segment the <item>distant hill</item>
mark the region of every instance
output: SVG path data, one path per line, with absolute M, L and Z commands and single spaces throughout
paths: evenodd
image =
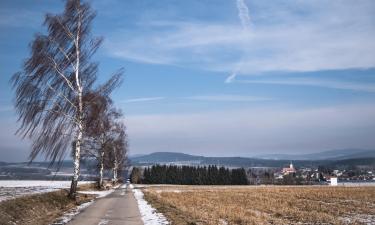
M 350 149 L 344 149 L 340 150 L 333 150 L 320 152 L 316 153 L 304 154 L 293 155 L 289 154 L 269 154 L 259 155 L 255 157 L 265 159 L 286 160 L 338 160 L 349 159 L 360 158 L 375 157 L 375 150 L 370 150 Z
M 130 157 L 130 160 L 133 165 L 141 165 L 164 164 L 192 165 L 217 165 L 232 166 L 236 167 L 241 166 L 276 166 L 280 166 L 284 164 L 288 164 L 290 162 L 283 160 L 285 161 L 276 160 L 244 158 L 245 157 L 208 157 L 191 155 L 182 153 L 170 152 L 157 152 L 137 157 Z
M 201 156 L 195 156 L 182 153 L 168 152 L 156 152 L 147 155 L 135 156 L 130 157 L 130 158 L 132 162 L 143 163 L 165 163 L 169 162 L 196 161 L 202 160 L 205 158 Z
M 150 154 L 137 157 L 131 157 L 130 160 L 133 166 L 137 166 L 159 164 L 191 165 L 213 165 L 235 167 L 282 167 L 286 166 L 290 163 L 291 159 L 267 159 L 257 158 L 235 157 L 208 157 L 191 155 L 182 153 L 166 152 L 156 152 Z M 328 152 L 326 157 L 321 156 L 321 158 L 317 157 L 311 157 L 312 159 L 297 159 L 297 157 L 292 160 L 294 165 L 298 167 L 316 167 L 320 165 L 330 166 L 334 167 L 339 166 L 343 167 L 356 165 L 375 166 L 375 155 L 373 156 L 369 153 L 360 153 L 365 157 L 360 157 L 360 154 L 354 154 L 353 158 L 347 158 L 353 154 L 349 150 L 345 156 L 345 154 L 341 155 Z

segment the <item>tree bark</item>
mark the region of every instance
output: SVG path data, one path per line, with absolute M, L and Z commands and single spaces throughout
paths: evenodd
M 78 13 L 79 17 L 78 22 L 78 27 L 77 34 L 75 40 L 76 54 L 77 60 L 76 58 L 75 75 L 76 84 L 78 92 L 78 108 L 77 112 L 78 122 L 78 133 L 76 141 L 75 155 L 74 162 L 74 172 L 72 180 L 70 192 L 69 196 L 72 198 L 76 198 L 76 193 L 78 182 L 80 170 L 80 153 L 83 134 L 83 100 L 82 98 L 83 94 L 83 90 L 80 78 L 80 48 L 79 41 L 80 43 L 81 21 L 81 15 L 79 10 L 78 8 Z M 78 6 L 76 7 L 79 7 L 80 2 L 78 0 Z
M 99 184 L 98 182 L 99 188 L 101 188 L 103 187 L 103 179 L 104 163 L 104 152 L 105 151 L 101 150 L 100 157 L 100 163 L 99 178 Z
M 118 178 L 117 177 L 118 163 L 117 161 L 116 148 L 112 149 L 114 150 L 114 160 L 113 175 L 113 182 L 116 183 Z
M 76 193 L 78 181 L 80 173 L 80 155 L 82 136 L 82 124 L 80 123 L 76 142 L 74 158 L 74 168 L 70 191 L 69 195 L 71 198 L 75 198 L 76 197 Z

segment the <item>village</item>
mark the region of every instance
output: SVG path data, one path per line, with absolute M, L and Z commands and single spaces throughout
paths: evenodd
M 247 170 L 247 176 L 250 184 L 256 185 L 267 184 L 302 185 L 309 185 L 326 184 L 336 186 L 345 183 L 368 183 L 375 182 L 375 173 L 374 168 L 367 166 L 355 166 L 344 169 L 334 169 L 323 166 L 318 166 L 317 168 L 301 167 L 299 168 L 294 166 L 292 162 L 288 166 L 283 168 L 267 167 L 252 167 Z

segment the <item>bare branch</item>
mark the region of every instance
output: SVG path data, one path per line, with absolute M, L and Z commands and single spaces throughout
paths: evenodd
M 58 111 L 50 109 L 45 109 L 47 110 L 43 110 L 45 111 L 58 114 L 61 115 L 70 120 L 74 123 L 78 125 L 80 123 L 76 120 L 77 119 L 61 111 Z
M 50 86 L 50 84 L 47 84 L 51 90 L 52 90 L 57 94 L 59 95 L 57 96 L 60 96 L 64 98 L 69 104 L 70 102 L 70 105 L 77 109 L 77 106 L 68 99 L 65 95 L 60 92 L 56 91 L 53 87 Z
M 67 78 L 60 70 L 57 63 L 53 58 L 54 57 L 48 56 L 49 59 L 54 63 L 54 67 L 56 71 L 65 81 L 69 87 L 73 92 L 77 92 L 76 91 L 74 88 L 72 84 Z
M 48 37 L 51 42 L 55 43 L 60 52 L 61 52 L 71 65 L 74 70 L 76 70 L 75 66 L 73 62 L 69 56 L 66 52 L 54 38 Z
M 74 39 L 74 35 L 72 33 L 69 29 L 70 28 L 68 28 L 63 24 L 62 23 L 58 17 L 57 16 L 57 20 L 58 22 L 64 30 L 67 35 L 73 40 Z

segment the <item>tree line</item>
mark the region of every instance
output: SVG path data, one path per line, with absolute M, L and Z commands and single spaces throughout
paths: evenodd
M 31 51 L 31 56 L 25 60 L 22 70 L 12 76 L 11 82 L 15 91 L 15 106 L 20 124 L 17 134 L 32 141 L 32 147 L 30 155 L 30 162 L 43 153 L 52 163 L 60 163 L 70 150 L 73 157 L 73 165 L 74 169 L 70 191 L 70 197 L 75 198 L 77 186 L 80 175 L 80 162 L 85 159 L 96 159 L 98 167 L 98 184 L 101 188 L 103 184 L 103 169 L 113 169 L 113 181 L 118 180 L 117 175 L 122 169 L 126 161 L 127 149 L 125 126 L 121 120 L 122 115 L 121 111 L 115 108 L 110 95 L 117 86 L 121 85 L 123 70 L 116 71 L 105 83 L 97 84 L 98 68 L 98 63 L 90 60 L 101 44 L 104 38 L 91 36 L 91 24 L 96 15 L 88 3 L 77 0 L 66 0 L 64 11 L 60 14 L 47 14 L 45 18 L 46 34 L 37 33 L 30 45 Z
M 230 169 L 223 167 L 218 168 L 218 167 L 214 165 L 206 166 L 200 166 L 196 167 L 192 166 L 160 165 L 154 165 L 151 167 L 147 167 L 143 169 L 136 167 L 134 167 L 131 173 L 131 179 L 132 183 L 153 184 L 170 184 L 193 185 L 247 185 L 248 183 L 245 169 L 242 168 Z

